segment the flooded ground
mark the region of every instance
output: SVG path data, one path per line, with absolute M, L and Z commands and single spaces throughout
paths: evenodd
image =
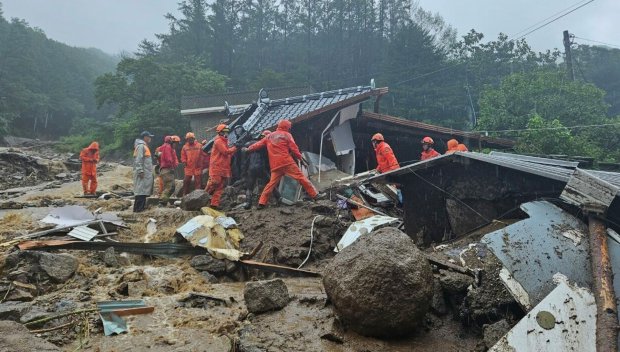
M 326 295 L 320 278 L 288 277 L 233 265 L 217 277 L 194 269 L 191 257 L 162 258 L 140 255 L 71 250 L 59 250 L 51 253 L 67 253 L 78 259 L 78 267 L 74 274 L 65 282 L 33 283 L 38 289 L 21 298 L 28 308 L 26 314 L 42 316 L 75 310 L 94 308 L 96 302 L 109 300 L 144 299 L 147 304 L 155 308 L 153 313 L 126 317 L 129 333 L 113 336 L 104 336 L 100 316 L 92 312 L 56 320 L 37 326 L 35 335 L 52 343 L 64 351 L 338 351 L 469 351 L 485 349 L 482 339 L 482 325 L 499 320 L 503 315 L 472 322 L 467 301 L 469 280 L 457 277 L 463 282 L 454 293 L 438 288 L 441 302 L 420 323 L 421 328 L 406 339 L 383 340 L 361 336 L 341 325 Z M 235 218 L 245 236 L 241 246 L 243 251 L 250 252 L 262 243 L 253 260 L 295 267 L 301 264 L 308 254 L 311 240 L 310 225 L 315 218 L 315 230 L 312 234 L 312 251 L 304 268 L 320 272 L 335 254 L 333 249 L 350 222 L 350 218 L 326 201 L 318 204 L 306 203 L 299 206 L 273 206 L 265 210 L 237 210 L 227 213 Z M 4 243 L 40 227 L 38 221 L 57 205 L 78 204 L 92 210 L 100 208 L 118 213 L 128 226 L 113 237 L 117 242 L 182 242 L 175 229 L 199 213 L 172 208 L 154 208 L 140 214 L 130 212 L 131 201 L 119 199 L 105 200 L 75 198 L 81 194 L 81 183 L 70 180 L 50 189 L 32 189 L 7 200 L 26 206 L 22 209 L 0 209 L 0 234 Z M 290 303 L 281 310 L 259 314 L 248 313 L 243 294 L 246 280 L 268 279 L 283 276 L 291 298 Z M 111 163 L 99 178 L 99 190 L 131 189 L 131 168 Z M 460 256 L 467 244 L 457 243 L 440 253 L 428 250 L 448 260 Z M 4 266 L 1 279 L 7 284 L 21 276 L 19 269 Z M 510 307 L 510 302 L 506 303 L 501 288 L 492 294 L 501 308 Z M 474 255 L 488 271 L 497 263 Z M 3 257 L 18 252 L 13 246 L 5 246 Z M 187 298 L 193 293 L 209 296 L 215 299 Z M 436 280 L 445 280 L 439 270 L 435 270 Z M 154 219 L 156 226 L 147 231 L 150 219 Z M 477 314 L 488 314 L 483 304 Z M 68 327 L 48 331 L 63 324 Z

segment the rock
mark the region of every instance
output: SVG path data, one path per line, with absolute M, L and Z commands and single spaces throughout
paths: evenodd
M 68 174 L 66 173 L 60 173 L 56 175 L 55 174 L 55 178 L 60 179 L 64 179 L 68 177 Z
M 78 260 L 74 257 L 68 254 L 54 254 L 42 252 L 39 260 L 39 264 L 42 270 L 46 272 L 55 282 L 64 282 L 74 274 L 78 267 Z
M 322 339 L 323 339 L 334 342 L 338 344 L 343 344 L 344 340 L 342 337 L 332 332 L 330 332 L 320 336 L 321 338 Z
M 411 238 L 396 228 L 384 228 L 363 236 L 342 251 L 327 265 L 323 275 L 323 283 L 327 294 L 334 306 L 336 312 L 345 326 L 363 335 L 385 338 L 403 336 L 411 333 L 424 322 L 424 318 L 430 306 L 433 294 L 433 277 L 430 265 L 422 253 L 415 245 Z
M 0 320 L 8 320 L 19 321 L 22 316 L 28 311 L 30 307 L 29 303 L 18 302 L 12 301 L 8 301 L 0 304 Z
M 488 324 L 483 326 L 483 339 L 485 344 L 487 348 L 490 348 L 502 337 L 511 329 L 511 324 L 504 319 L 492 324 Z
M 127 284 L 128 296 L 133 297 L 142 297 L 147 289 L 148 289 L 148 284 L 146 280 L 140 280 L 142 281 L 128 282 Z
M 201 274 L 205 279 L 208 283 L 218 283 L 219 281 L 217 277 L 207 271 L 202 271 Z
M 21 316 L 20 320 L 18 321 L 24 324 L 28 322 L 38 320 L 46 317 L 50 315 L 52 315 L 51 314 L 45 311 L 40 308 L 35 306 L 36 307 L 31 307 L 28 311 L 28 312 Z
M 280 208 L 280 213 L 284 215 L 293 215 L 293 210 L 289 208 L 282 208 L 281 210 Z
M 47 341 L 41 338 L 35 336 L 24 326 L 16 322 L 8 321 L 0 321 L 0 331 L 7 332 L 11 332 L 0 334 L 0 351 L 29 351 L 46 352 L 61 351 L 61 349 Z
M 439 279 L 435 278 L 433 285 L 433 294 L 431 302 L 431 310 L 438 315 L 442 316 L 448 313 L 448 309 L 446 303 L 444 295 Z
M 249 312 L 254 313 L 260 313 L 284 308 L 288 303 L 290 299 L 287 287 L 281 279 L 275 279 L 273 280 L 247 282 L 244 289 L 244 299 Z
M 73 311 L 77 310 L 78 306 L 76 302 L 75 301 L 63 299 L 56 303 L 55 308 L 56 312 L 60 313 L 65 312 Z
M 181 209 L 191 211 L 198 211 L 203 207 L 209 205 L 209 195 L 203 190 L 196 190 L 182 197 L 181 204 Z
M 206 255 L 202 255 L 194 256 L 191 261 L 190 264 L 193 268 L 199 271 L 206 271 L 216 276 L 224 275 L 227 271 L 227 267 L 225 261 L 217 259 L 208 254 Z
M 111 267 L 115 267 L 119 266 L 119 264 L 115 251 L 113 247 L 108 247 L 103 254 L 103 260 L 106 266 Z
M 473 284 L 473 278 L 469 276 L 463 274 L 450 271 L 440 270 L 440 277 L 439 279 L 441 287 L 443 290 L 450 294 L 462 294 L 466 293 L 469 286 Z
M 13 288 L 6 298 L 6 300 L 11 301 L 19 301 L 24 302 L 31 301 L 34 299 L 33 295 L 29 292 L 23 289 L 17 288 Z

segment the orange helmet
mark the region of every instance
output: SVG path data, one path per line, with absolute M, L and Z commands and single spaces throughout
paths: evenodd
M 170 137 L 172 142 L 180 142 L 180 140 L 181 140 L 179 136 L 175 135 L 174 135 Z
M 187 132 L 185 136 L 185 140 L 186 139 L 194 138 L 195 140 L 195 134 L 192 132 Z
M 434 143 L 433 139 L 432 138 L 427 136 L 422 139 L 422 144 L 428 144 L 433 145 Z
M 225 132 L 229 132 L 230 130 L 228 126 L 229 125 L 223 124 L 219 124 L 216 128 L 216 132 L 219 133 Z
M 278 129 L 281 129 L 287 131 L 291 130 L 292 124 L 289 120 L 282 120 L 277 124 Z
M 377 133 L 372 136 L 371 141 L 384 141 L 384 138 L 382 134 L 381 133 Z

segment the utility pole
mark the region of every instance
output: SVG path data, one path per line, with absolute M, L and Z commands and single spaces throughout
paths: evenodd
M 568 75 L 569 79 L 574 82 L 574 73 L 573 69 L 572 60 L 570 36 L 568 30 L 563 31 L 563 42 L 565 49 L 565 59 L 567 67 Z

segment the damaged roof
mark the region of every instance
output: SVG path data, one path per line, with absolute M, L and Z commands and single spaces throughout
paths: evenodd
M 393 116 L 366 111 L 364 111 L 361 116 L 362 120 L 370 126 L 375 126 L 385 128 L 385 124 L 393 125 L 401 133 L 403 127 L 408 131 L 428 135 L 435 138 L 444 138 L 448 139 L 456 137 L 479 141 L 483 147 L 500 148 L 505 149 L 514 147 L 514 141 L 509 139 L 497 138 L 489 137 L 482 135 L 478 132 L 467 132 L 446 127 L 429 124 Z
M 368 100 L 372 96 L 378 96 L 388 93 L 388 88 L 373 88 L 369 86 L 358 86 L 348 88 L 274 100 L 267 100 L 260 102 L 256 109 L 243 124 L 244 130 L 250 134 L 255 135 L 266 129 L 274 128 L 280 120 L 289 120 L 295 123 L 308 119 L 327 111 L 344 107 Z M 230 134 L 229 138 L 232 143 L 235 139 L 234 134 Z
M 231 106 L 249 104 L 256 102 L 259 96 L 258 91 L 254 90 L 249 91 L 233 92 L 219 94 L 209 95 L 183 96 L 181 100 L 181 110 L 188 110 L 215 107 L 223 107 L 226 101 Z M 294 87 L 264 88 L 272 99 L 280 99 L 292 96 L 301 96 L 314 93 L 315 91 L 311 86 L 298 86 Z
M 453 162 L 467 162 L 464 160 L 471 159 L 478 160 L 484 162 L 557 180 L 567 182 L 573 174 L 577 166 L 568 162 L 561 160 L 532 157 L 516 154 L 493 152 L 486 154 L 474 152 L 456 152 L 412 164 L 386 173 L 378 175 L 368 180 L 369 182 L 387 178 L 397 177 L 417 170 L 426 169 L 442 164 Z M 617 187 L 620 187 L 620 173 L 591 170 L 584 170 L 589 173 Z

